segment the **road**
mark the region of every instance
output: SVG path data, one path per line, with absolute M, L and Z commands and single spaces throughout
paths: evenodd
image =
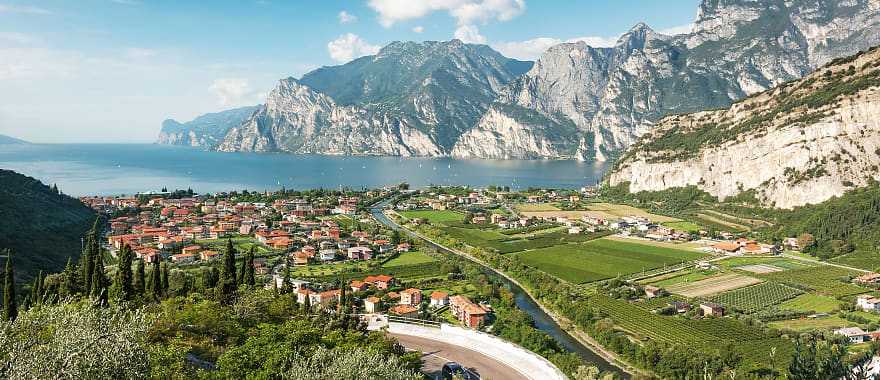
M 469 369 L 483 379 L 496 379 L 529 380 L 528 378 L 514 369 L 496 360 L 478 352 L 457 346 L 424 338 L 398 334 L 389 334 L 397 339 L 402 345 L 408 349 L 422 352 L 423 367 L 421 371 L 438 380 L 442 365 L 448 362 L 456 362 Z

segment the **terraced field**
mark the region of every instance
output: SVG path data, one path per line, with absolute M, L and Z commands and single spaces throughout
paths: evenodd
M 702 252 L 676 249 L 603 238 L 580 244 L 562 245 L 519 253 L 518 257 L 525 263 L 570 282 L 577 283 L 591 282 L 639 272 L 701 258 L 707 255 Z
M 668 287 L 667 290 L 672 293 L 678 294 L 689 298 L 710 296 L 732 290 L 759 283 L 761 280 L 751 277 L 733 273 L 728 273 L 707 278 L 697 281 L 677 284 Z

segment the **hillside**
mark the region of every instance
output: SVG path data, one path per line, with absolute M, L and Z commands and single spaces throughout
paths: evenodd
M 656 129 L 630 148 L 607 177 L 610 185 L 628 183 L 630 191 L 657 191 L 671 188 L 694 186 L 722 199 L 749 192 L 765 205 L 786 208 L 819 203 L 857 187 L 865 186 L 880 176 L 880 48 L 875 48 L 848 58 L 835 60 L 802 79 L 786 83 L 738 102 L 729 108 L 667 117 L 658 122 Z
M 182 123 L 172 119 L 168 119 L 164 121 L 157 140 L 157 144 L 190 146 L 211 149 L 215 148 L 225 137 L 229 130 L 239 125 L 256 111 L 257 106 L 250 106 L 202 115 L 190 121 Z
M 0 135 L 0 145 L 15 144 L 13 145 L 28 144 L 26 141 L 9 136 L 5 135 Z
M 35 179 L 7 170 L 0 169 L 0 244 L 0 248 L 11 248 L 15 253 L 15 273 L 18 280 L 27 280 L 37 275 L 38 271 L 57 272 L 63 269 L 69 257 L 80 255 L 80 239 L 92 225 L 96 216 L 94 212 L 76 199 L 62 194 L 57 194 L 48 186 Z

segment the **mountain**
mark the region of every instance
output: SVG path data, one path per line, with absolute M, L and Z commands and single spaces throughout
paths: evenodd
M 628 184 L 630 192 L 649 191 L 694 186 L 722 199 L 743 194 L 753 197 L 765 205 L 786 208 L 819 203 L 852 189 L 869 185 L 880 179 L 880 51 L 879 47 L 847 58 L 836 59 L 803 78 L 751 96 L 725 109 L 669 116 L 659 121 L 655 128 L 629 149 L 606 177 L 610 185 Z
M 0 169 L 0 245 L 0 249 L 9 248 L 14 251 L 15 273 L 18 280 L 26 280 L 36 276 L 39 271 L 50 272 L 58 272 L 63 269 L 69 257 L 77 257 L 80 251 L 81 243 L 80 239 L 93 224 L 96 214 L 77 199 L 58 193 L 38 180 L 7 170 Z
M 157 144 L 192 146 L 213 149 L 222 141 L 230 129 L 239 125 L 257 110 L 259 106 L 250 106 L 202 115 L 188 122 L 182 123 L 172 119 L 168 119 L 164 121 L 157 140 Z
M 529 69 L 532 64 L 507 58 L 484 45 L 472 45 L 453 40 L 446 42 L 394 42 L 381 49 L 376 55 L 363 57 L 343 65 L 321 68 L 306 74 L 299 80 L 289 78 L 281 81 L 270 94 L 267 104 L 239 127 L 228 134 L 219 149 L 225 151 L 277 151 L 297 153 L 409 155 L 445 155 L 461 134 L 476 123 L 504 85 Z
M 12 137 L 5 135 L 0 135 L 0 145 L 13 145 L 29 144 L 28 142 Z
M 639 23 L 609 48 L 594 48 L 582 43 L 568 43 L 555 46 L 544 53 L 529 72 L 509 85 L 475 128 L 464 134 L 451 153 L 458 157 L 523 158 L 546 157 L 606 160 L 633 142 L 663 116 L 729 106 L 734 101 L 804 75 L 834 58 L 850 55 L 880 43 L 880 5 L 874 0 L 748 0 L 703 0 L 691 33 L 666 37 Z

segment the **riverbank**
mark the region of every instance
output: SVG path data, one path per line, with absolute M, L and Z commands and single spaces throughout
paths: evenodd
M 569 328 L 574 325 L 571 321 L 545 306 L 534 295 L 530 289 L 524 286 L 516 279 L 494 268 L 487 263 L 466 252 L 445 246 L 422 234 L 402 226 L 393 220 L 382 208 L 385 204 L 377 204 L 372 207 L 371 211 L 375 218 L 391 228 L 403 231 L 409 235 L 420 239 L 440 249 L 467 259 L 489 270 L 517 287 L 545 314 L 566 334 L 600 358 L 607 362 L 608 366 L 612 367 L 622 374 L 628 375 L 637 374 L 644 374 L 644 372 L 620 360 L 616 354 L 605 349 L 589 335 L 575 328 Z M 388 211 L 398 217 L 401 216 L 393 211 Z

